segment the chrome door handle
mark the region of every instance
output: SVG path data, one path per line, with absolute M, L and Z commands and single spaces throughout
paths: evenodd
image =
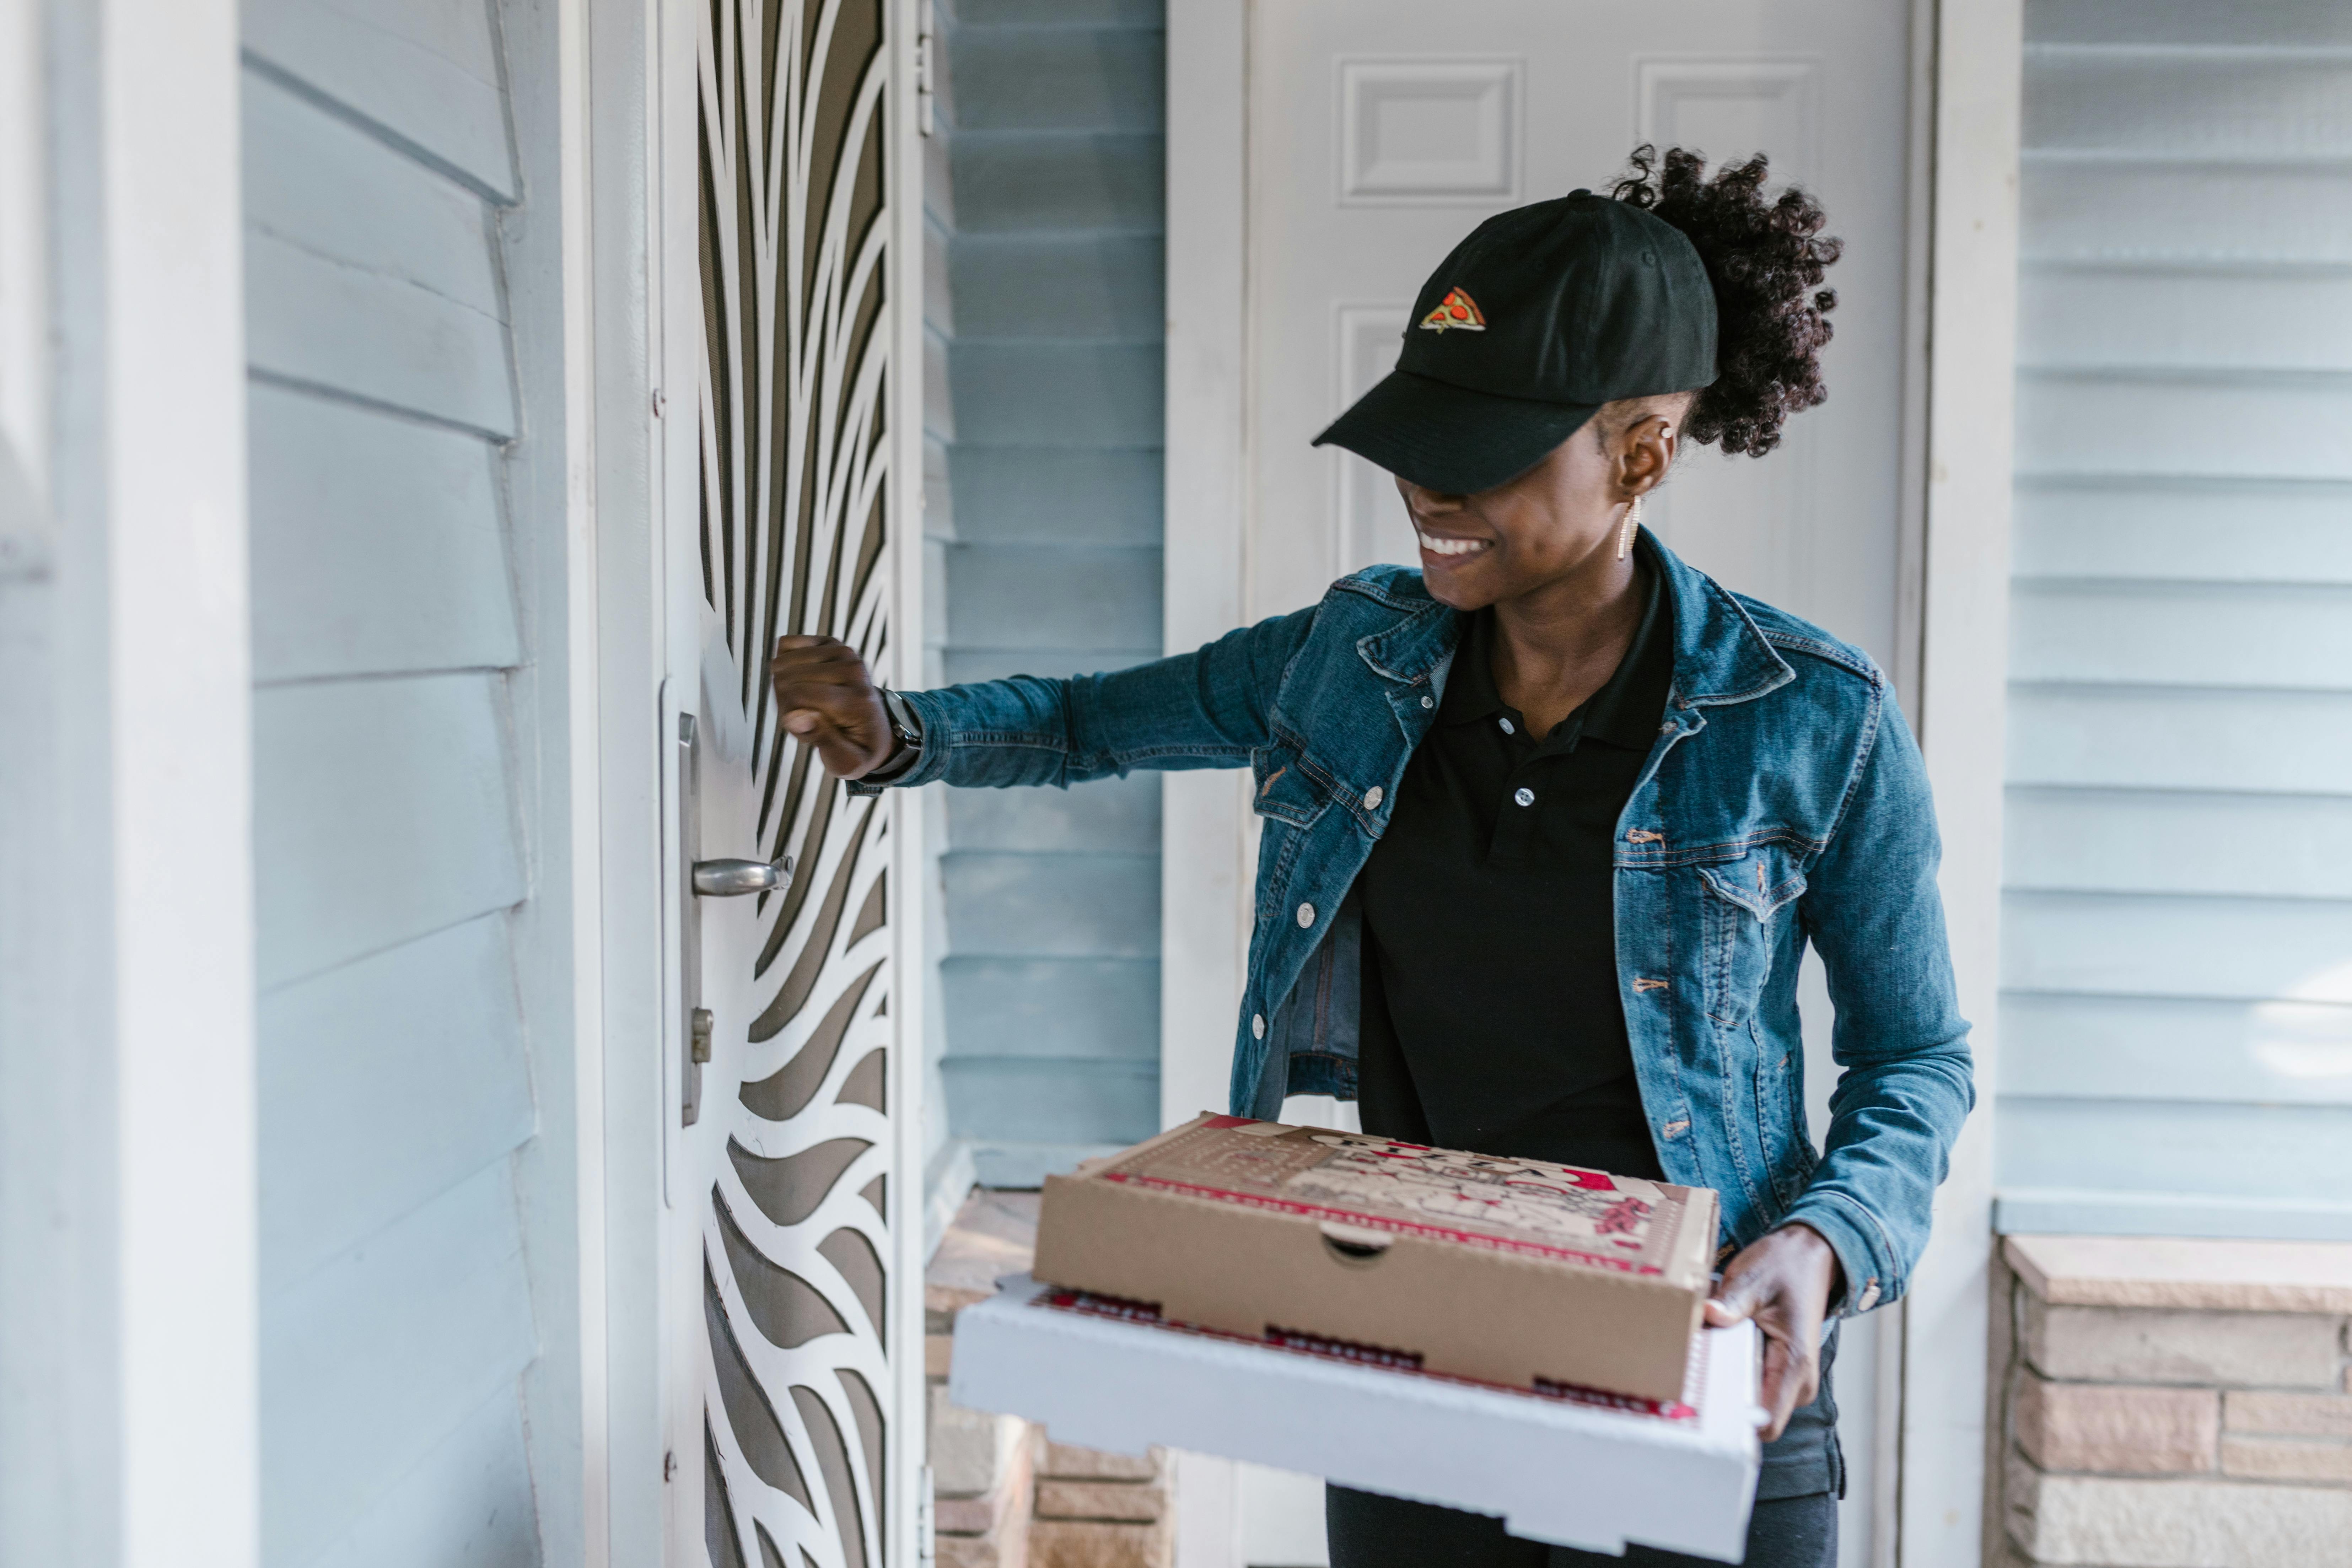
M 692 888 L 697 896 L 732 897 L 778 890 L 789 885 L 793 868 L 793 857 L 787 856 L 774 863 L 736 858 L 723 858 L 694 861 L 691 870 Z

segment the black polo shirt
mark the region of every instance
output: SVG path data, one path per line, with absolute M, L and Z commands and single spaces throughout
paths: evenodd
M 1359 1107 L 1364 1131 L 1424 1144 L 1557 1162 L 1654 1180 L 1664 1179 L 1639 1097 L 1616 973 L 1612 869 L 1618 821 L 1663 723 L 1673 672 L 1673 595 L 1645 538 L 1638 559 L 1644 608 L 1633 641 L 1610 680 L 1545 738 L 1529 737 L 1521 715 L 1500 700 L 1491 673 L 1496 634 L 1491 609 L 1468 617 L 1435 722 L 1407 764 L 1389 825 L 1360 875 L 1364 932 Z M 1838 1339 L 1824 1343 L 1822 1390 L 1765 1451 L 1759 1500 L 1844 1489 L 1830 1373 Z
M 1671 590 L 1644 541 L 1637 566 L 1644 609 L 1632 644 L 1610 680 L 1545 737 L 1531 737 L 1521 715 L 1498 697 L 1492 671 L 1496 633 L 1491 608 L 1468 616 L 1434 723 L 1408 763 L 1388 825 L 1360 880 L 1365 933 L 1360 1108 L 1365 1131 L 1427 1144 L 1559 1162 L 1658 1180 L 1663 1176 L 1642 1106 L 1618 987 L 1612 914 L 1615 826 L 1658 734 L 1673 672 Z

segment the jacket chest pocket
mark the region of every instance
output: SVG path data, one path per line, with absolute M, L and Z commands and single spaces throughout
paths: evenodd
M 1264 918 L 1283 902 L 1296 858 L 1310 829 L 1329 805 L 1329 795 L 1303 768 L 1298 753 L 1287 746 L 1279 745 L 1260 749 L 1253 756 L 1253 809 L 1262 820 L 1257 913 Z
M 1786 934 L 1781 926 L 1795 918 L 1794 902 L 1807 886 L 1799 858 L 1783 847 L 1765 845 L 1738 859 L 1701 867 L 1706 1008 L 1710 1017 L 1722 1027 L 1737 1028 L 1748 1021 L 1770 974 L 1775 954 Z

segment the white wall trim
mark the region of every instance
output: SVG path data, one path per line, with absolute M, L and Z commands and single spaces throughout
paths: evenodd
M 230 0 L 108 0 L 41 5 L 0 8 L 5 48 L 41 44 L 9 74 L 20 92 L 40 73 L 47 105 L 8 104 L 9 131 L 43 130 L 33 150 L 12 146 L 2 226 L 28 225 L 54 262 L 46 300 L 10 307 L 5 436 L 47 447 L 22 459 L 14 532 L 37 539 L 0 584 L 0 1560 L 76 1568 L 120 1563 L 244 1568 L 258 1560 L 254 921 L 237 8 Z M 46 351 L 20 338 L 27 316 L 46 328 Z
M 1947 847 L 1941 879 L 1963 1014 L 1972 1021 L 1979 1102 L 1954 1149 L 1948 1178 L 1937 1196 L 1935 1235 L 1912 1282 L 1906 1305 L 1900 1516 L 1903 1568 L 1974 1568 L 1979 1563 L 1985 1476 L 1986 1335 L 1991 1237 L 1992 1085 L 1996 1072 L 2015 324 L 2022 16 L 2021 0 L 1974 0 L 1937 8 L 1935 160 L 1923 636 L 1917 722 Z
M 1185 0 L 1168 8 L 1166 44 L 1166 298 L 1164 647 L 1170 654 L 1191 650 L 1243 623 L 1246 616 L 1248 321 L 1233 302 L 1246 300 L 1246 135 L 1248 0 Z M 1247 775 L 1205 770 L 1167 773 L 1162 784 L 1160 1107 L 1163 1127 L 1225 1106 L 1237 1000 L 1244 991 L 1248 937 Z M 1239 1468 L 1228 1460 L 1184 1453 L 1172 1464 L 1178 1568 L 1240 1568 L 1244 1562 Z
M 573 0 L 565 121 L 579 189 L 567 233 L 567 330 L 585 344 L 567 395 L 581 462 L 573 479 L 592 540 L 577 564 L 590 574 L 594 668 L 579 675 L 595 721 L 578 733 L 576 764 L 593 771 L 581 805 L 594 812 L 599 854 L 578 872 L 581 900 L 595 904 L 594 993 L 583 1005 L 581 1113 L 582 1226 L 596 1222 L 596 1239 L 583 1246 L 583 1367 L 584 1560 L 592 1568 L 664 1562 L 666 1520 L 660 1245 L 665 1022 L 660 748 L 651 743 L 661 672 L 664 542 L 658 523 L 651 299 L 659 0 Z
M 562 0 L 551 21 L 554 47 L 562 289 L 565 499 L 565 574 L 569 813 L 573 1097 L 580 1466 L 579 1529 L 583 1568 L 609 1568 L 609 1336 L 605 1177 L 603 880 L 605 835 L 601 803 L 602 741 L 596 510 L 594 272 L 589 0 Z
M 887 1099 L 895 1144 L 887 1199 L 895 1257 L 890 1260 L 890 1321 L 880 1326 L 895 1384 L 888 1394 L 887 1496 L 891 1500 L 881 1533 L 887 1562 L 915 1564 L 928 1554 L 922 1521 L 929 1516 L 924 1292 L 920 1285 L 930 1254 L 927 1233 L 925 1050 L 933 971 L 926 902 L 935 895 L 926 826 L 934 815 L 919 796 L 901 793 L 891 797 L 890 1013 L 893 1020 Z M 890 369 L 888 542 L 893 589 L 887 679 L 896 688 L 925 686 L 926 534 L 924 524 L 924 172 L 917 87 L 918 0 L 891 0 L 885 12 L 883 46 L 893 58 L 884 163 L 893 185 L 886 195 L 894 224 L 891 261 L 895 277 L 885 299 L 895 326 Z
M 1187 0 L 1169 9 L 1167 28 L 1165 647 L 1171 654 L 1194 648 L 1244 622 L 1248 495 L 1245 395 L 1248 325 L 1233 303 L 1246 299 L 1246 0 Z M 1244 858 L 1247 814 L 1245 776 L 1214 770 L 1169 773 L 1163 784 L 1160 1098 L 1163 1126 L 1225 1106 L 1235 1006 L 1246 979 L 1248 868 Z

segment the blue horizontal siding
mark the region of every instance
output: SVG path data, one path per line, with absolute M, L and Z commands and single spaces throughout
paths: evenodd
M 961 28 L 954 46 L 954 113 L 959 131 L 1051 130 L 1160 133 L 1164 121 L 1164 62 L 1161 35 L 1155 30 L 1129 26 L 1080 26 L 1065 24 L 1042 26 L 1005 25 Z
M 395 0 L 355 9 L 327 0 L 248 0 L 244 8 L 244 223 L 254 532 L 256 871 L 258 907 L 261 1559 L 267 1568 L 525 1568 L 540 1560 L 537 1500 L 520 1396 L 538 1347 L 515 1160 L 535 1129 L 526 1018 L 509 921 L 532 888 L 508 673 L 527 662 L 509 558 L 507 443 L 520 433 L 501 226 L 519 195 L 494 7 Z M 566 1434 L 537 1435 L 558 1456 Z
M 1123 778 L 1099 780 L 1066 789 L 966 790 L 951 792 L 946 805 L 951 840 L 963 850 L 1066 852 L 1103 851 L 1148 857 L 1157 855 L 1160 846 L 1160 776 L 1145 771 Z
M 1164 226 L 1164 151 L 1160 136 L 1128 133 L 1007 132 L 957 133 L 951 153 L 959 232 L 969 234 L 1020 231 L 1158 234 Z
M 2352 1239 L 2352 58 L 2291 48 L 2352 41 L 2342 7 L 2134 5 L 2116 0 L 2032 0 L 2024 63 L 2016 510 L 1996 1172 L 1997 1224 L 2010 1229 Z
M 950 391 L 955 402 L 957 441 L 972 446 L 1136 447 L 1160 445 L 1164 429 L 1163 350 L 1156 344 L 991 342 L 953 344 L 950 355 Z
M 1150 647 L 1161 626 L 1161 552 L 1157 547 L 965 544 L 949 549 L 950 642 L 961 648 Z
M 943 993 L 958 1021 L 952 1062 L 1042 1058 L 1112 1061 L 1149 1067 L 1156 1064 L 1156 1024 L 1159 997 L 1158 965 L 1152 959 L 959 957 L 943 964 Z
M 1150 447 L 1112 449 L 1053 447 L 957 447 L 949 456 L 949 469 L 957 536 L 973 543 L 1065 543 L 1160 545 L 1163 459 L 1156 440 Z
M 1003 25 L 1089 26 L 1114 25 L 1157 29 L 1162 26 L 1165 0 L 954 0 L 958 20 L 971 26 Z
M 951 683 L 987 681 L 1022 674 L 1053 678 L 1112 671 L 1144 663 L 1160 657 L 1160 650 L 1154 647 L 1129 648 L 1058 648 L 949 649 L 943 658 L 943 679 Z
M 1021 233 L 963 237 L 953 243 L 954 333 L 961 341 L 994 339 L 1066 340 L 1159 344 L 1164 338 L 1164 244 L 1157 235 L 1041 235 Z
M 1099 1135 L 1093 1142 L 1124 1145 L 1143 1140 L 1158 1130 L 1159 1099 L 1157 1061 L 1137 1062 L 1043 1058 L 961 1058 L 951 1055 L 940 1065 L 949 1097 L 950 1135 L 992 1142 L 1068 1143 L 1081 1129 Z
M 945 586 L 937 668 L 951 682 L 1122 669 L 1159 656 L 1162 637 L 1161 505 L 1164 375 L 1163 37 L 1159 5 L 1130 0 L 981 0 L 958 6 L 948 41 L 948 158 L 955 190 L 944 245 L 951 328 L 943 340 L 951 436 L 945 458 L 952 534 L 939 552 Z M 950 797 L 941 868 L 947 942 L 940 974 L 946 1047 L 940 1066 L 950 1135 L 969 1141 L 983 1181 L 1018 1184 L 1157 1130 L 1160 782 L 1140 775 L 1055 791 L 972 791 Z
M 951 848 L 941 861 L 948 901 L 949 952 L 954 955 L 1157 958 L 1159 948 L 1159 874 L 1157 855 L 998 853 Z

